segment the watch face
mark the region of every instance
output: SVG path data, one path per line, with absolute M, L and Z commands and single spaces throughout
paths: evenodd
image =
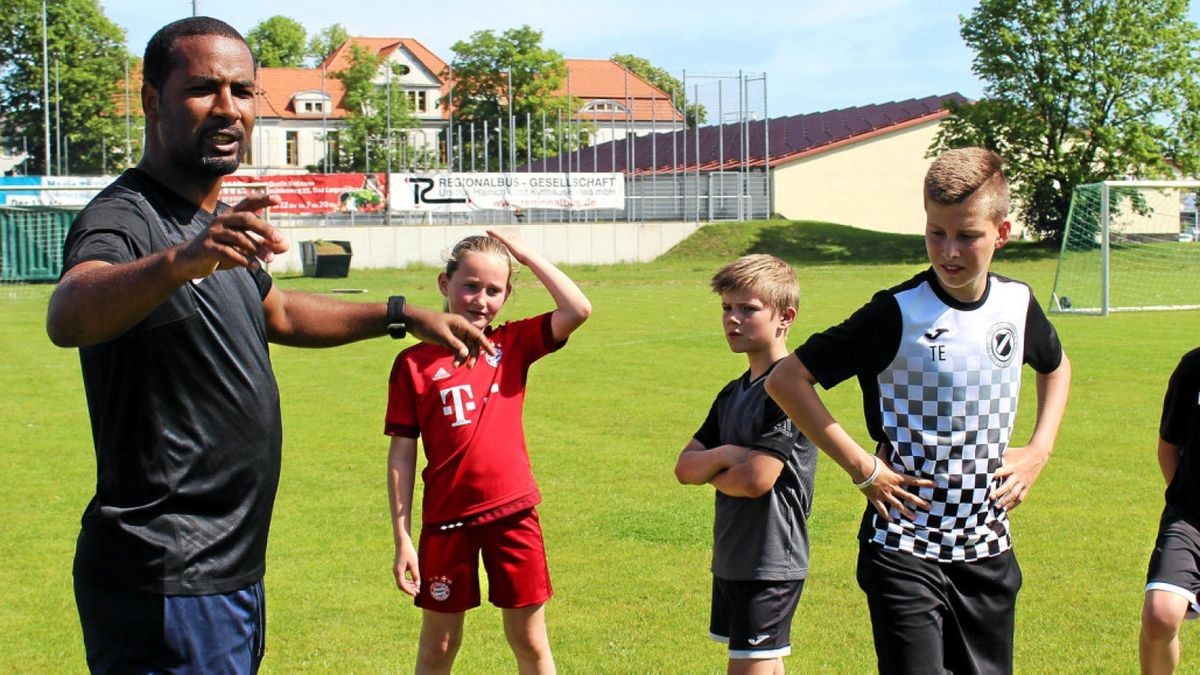
M 388 332 L 394 338 L 400 338 L 404 337 L 406 333 L 403 312 L 406 299 L 402 296 L 390 296 L 387 302 L 387 312 Z

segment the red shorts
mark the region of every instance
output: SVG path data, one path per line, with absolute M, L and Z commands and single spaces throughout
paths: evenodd
M 488 581 L 488 599 L 493 605 L 503 608 L 518 608 L 544 603 L 552 594 L 543 538 L 536 510 L 532 508 L 480 525 L 442 530 L 422 530 L 418 552 L 421 586 L 414 603 L 420 608 L 441 612 L 462 612 L 480 605 L 479 560 L 481 554 Z

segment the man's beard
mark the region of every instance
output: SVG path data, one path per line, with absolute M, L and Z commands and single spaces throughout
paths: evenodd
M 245 152 L 244 148 L 239 148 L 238 154 L 234 157 L 200 157 L 198 164 L 199 173 L 208 177 L 222 177 L 234 173 L 239 167 Z
M 174 144 L 168 146 L 168 151 L 175 165 L 188 173 L 198 177 L 209 178 L 219 178 L 233 173 L 238 169 L 245 154 L 244 136 L 239 134 L 238 149 L 232 156 L 224 155 L 208 155 L 204 148 L 207 136 L 203 134 L 191 144 Z

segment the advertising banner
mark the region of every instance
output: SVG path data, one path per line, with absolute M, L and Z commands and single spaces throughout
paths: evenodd
M 282 205 L 272 208 L 272 212 L 278 214 L 315 214 L 341 212 L 381 212 L 386 202 L 387 184 L 387 174 L 342 173 L 338 174 L 301 174 L 255 176 L 231 175 L 223 178 L 221 200 L 233 206 L 248 194 L 264 190 L 283 199 Z
M 475 173 L 433 172 L 428 173 L 392 174 L 389 182 L 394 188 L 390 194 L 389 207 L 396 212 L 466 212 L 488 209 L 514 210 L 541 209 L 583 210 L 594 209 L 624 209 L 625 187 L 622 173 Z
M 93 176 L 14 176 L 0 178 L 0 205 L 14 207 L 83 207 L 104 187 L 113 181 L 115 177 Z

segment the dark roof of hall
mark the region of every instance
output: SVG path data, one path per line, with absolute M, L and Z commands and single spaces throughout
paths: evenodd
M 745 131 L 748 149 L 747 166 L 761 167 L 765 159 L 772 166 L 919 123 L 947 116 L 946 102 L 967 103 L 967 99 L 957 92 L 947 94 L 770 119 L 764 135 L 762 120 L 664 132 L 639 136 L 630 141 L 626 138 L 571 152 L 570 159 L 554 157 L 534 162 L 531 169 L 535 171 L 559 171 L 560 167 L 579 172 L 625 172 L 642 173 L 654 171 L 697 170 L 697 153 L 700 171 L 713 171 L 739 166 L 742 158 L 741 140 Z M 764 153 L 765 138 L 769 140 L 768 152 Z

